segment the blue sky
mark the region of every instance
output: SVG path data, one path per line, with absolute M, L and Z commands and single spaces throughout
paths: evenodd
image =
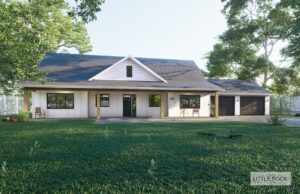
M 190 59 L 195 60 L 203 69 L 205 62 L 204 57 L 212 48 L 217 41 L 217 36 L 223 32 L 226 28 L 226 24 L 224 16 L 220 13 L 222 6 L 221 0 L 187 0 L 189 1 L 178 0 L 106 0 L 101 12 L 97 14 L 98 18 L 97 21 L 92 22 L 87 25 L 88 32 L 93 46 L 93 51 L 88 54 L 126 56 L 130 54 L 137 57 L 163 58 L 186 59 Z

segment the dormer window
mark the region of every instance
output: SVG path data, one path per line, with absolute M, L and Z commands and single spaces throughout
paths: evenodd
M 132 77 L 132 66 L 126 66 L 126 73 L 127 77 Z

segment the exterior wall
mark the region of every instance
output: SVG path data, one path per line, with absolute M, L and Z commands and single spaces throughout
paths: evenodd
M 96 111 L 95 96 L 96 92 L 92 91 L 55 91 L 53 90 L 49 91 L 43 90 L 32 92 L 32 107 L 33 118 L 35 115 L 35 107 L 41 107 L 42 112 L 46 112 L 46 118 L 81 118 L 96 117 Z M 160 107 L 149 107 L 149 94 L 160 94 L 156 92 L 126 92 L 108 91 L 110 92 L 101 91 L 101 94 L 110 94 L 110 107 L 100 107 L 100 111 L 101 117 L 123 117 L 123 94 L 136 94 L 137 98 L 137 117 L 160 117 Z M 199 108 L 200 117 L 210 117 L 210 93 L 190 93 L 170 92 L 164 94 L 164 117 L 181 117 L 180 112 L 180 95 L 200 95 L 200 110 Z M 47 93 L 74 93 L 74 109 L 47 109 Z M 235 96 L 235 114 L 236 116 L 240 115 L 240 96 Z M 270 115 L 270 97 L 266 95 L 265 100 L 265 115 Z M 187 109 L 187 117 L 192 117 L 192 109 Z
M 100 107 L 100 113 L 101 117 L 123 117 L 123 94 L 136 94 L 137 102 L 137 111 L 136 116 L 139 117 L 160 117 L 160 107 L 149 107 L 149 95 L 152 94 L 160 94 L 156 92 L 117 92 L 111 91 L 109 92 L 101 91 L 100 94 L 109 94 L 110 96 L 110 106 L 108 107 Z M 89 92 L 89 117 L 96 117 L 96 111 L 95 96 L 96 92 Z
M 240 114 L 240 96 L 235 96 L 235 116 L 239 116 Z
M 168 113 L 169 117 L 180 117 L 180 95 L 200 95 L 200 110 L 199 108 L 200 117 L 209 117 L 210 115 L 210 94 L 208 93 L 183 93 L 175 92 L 172 92 L 168 93 Z M 187 117 L 192 117 L 192 110 L 194 109 L 187 109 Z
M 161 81 L 156 77 L 140 65 L 130 59 L 128 59 L 118 64 L 107 71 L 103 72 L 100 76 L 99 74 L 93 79 L 106 80 L 116 80 L 135 81 Z M 126 74 L 126 66 L 132 66 L 132 77 L 127 77 Z
M 293 97 L 291 101 L 292 101 L 292 104 L 291 111 L 296 113 L 300 113 L 300 96 L 296 96 L 298 97 Z
M 56 91 L 52 90 L 50 91 L 40 90 L 42 91 L 38 91 L 32 92 L 32 114 L 34 119 L 35 113 L 35 107 L 41 107 L 41 111 L 46 113 L 46 118 L 87 118 L 88 116 L 88 92 L 86 91 Z M 47 109 L 47 93 L 74 93 L 74 109 Z
M 266 96 L 265 99 L 265 115 L 269 115 L 270 113 L 270 96 Z

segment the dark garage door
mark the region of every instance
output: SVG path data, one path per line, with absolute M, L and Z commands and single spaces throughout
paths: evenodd
M 224 116 L 232 116 L 234 115 L 234 111 L 235 107 L 234 104 L 235 100 L 234 97 L 220 96 L 219 99 L 219 115 Z
M 219 115 L 222 116 L 232 116 L 234 115 L 235 105 L 234 107 L 235 98 L 232 96 L 220 96 L 219 99 Z M 214 104 L 214 96 L 212 96 L 212 104 Z
M 241 104 L 240 111 L 241 115 L 264 115 L 265 109 L 264 97 L 241 97 L 241 99 L 240 106 Z

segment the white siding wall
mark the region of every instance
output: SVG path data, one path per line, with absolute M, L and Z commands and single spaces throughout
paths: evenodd
M 298 97 L 293 97 L 292 100 L 292 106 L 291 110 L 294 112 L 300 112 L 300 96 L 296 96 Z
M 41 107 L 41 111 L 46 113 L 46 118 L 87 118 L 88 116 L 88 92 L 86 91 L 49 91 L 41 90 L 43 91 L 38 91 L 32 92 L 32 107 L 33 119 L 35 115 L 35 107 Z M 47 93 L 74 93 L 74 109 L 47 109 Z
M 100 107 L 100 111 L 101 117 L 123 117 L 123 94 L 136 94 L 137 102 L 137 117 L 159 117 L 160 115 L 160 108 L 158 107 L 149 107 L 149 95 L 152 94 L 157 94 L 159 93 L 151 92 L 111 92 L 113 91 L 107 92 L 104 91 L 99 93 L 104 94 L 109 94 L 110 96 L 110 107 Z M 89 117 L 96 117 L 96 113 L 95 96 L 96 92 L 89 92 Z
M 235 96 L 235 116 L 239 116 L 240 114 L 240 96 Z
M 169 111 L 168 113 L 169 117 L 180 117 L 180 95 L 200 95 L 200 117 L 209 117 L 210 115 L 210 94 L 206 93 L 185 93 L 171 92 L 169 93 L 168 94 L 168 105 Z M 192 117 L 192 109 L 187 109 L 187 115 L 188 117 Z
M 270 96 L 266 96 L 265 99 L 265 115 L 269 115 L 270 113 Z
M 93 79 L 106 80 L 112 80 L 139 81 L 161 81 L 147 70 L 137 63 L 130 59 L 128 59 L 113 67 L 99 76 L 98 75 Z M 132 66 L 132 77 L 127 77 L 126 74 L 126 66 Z

